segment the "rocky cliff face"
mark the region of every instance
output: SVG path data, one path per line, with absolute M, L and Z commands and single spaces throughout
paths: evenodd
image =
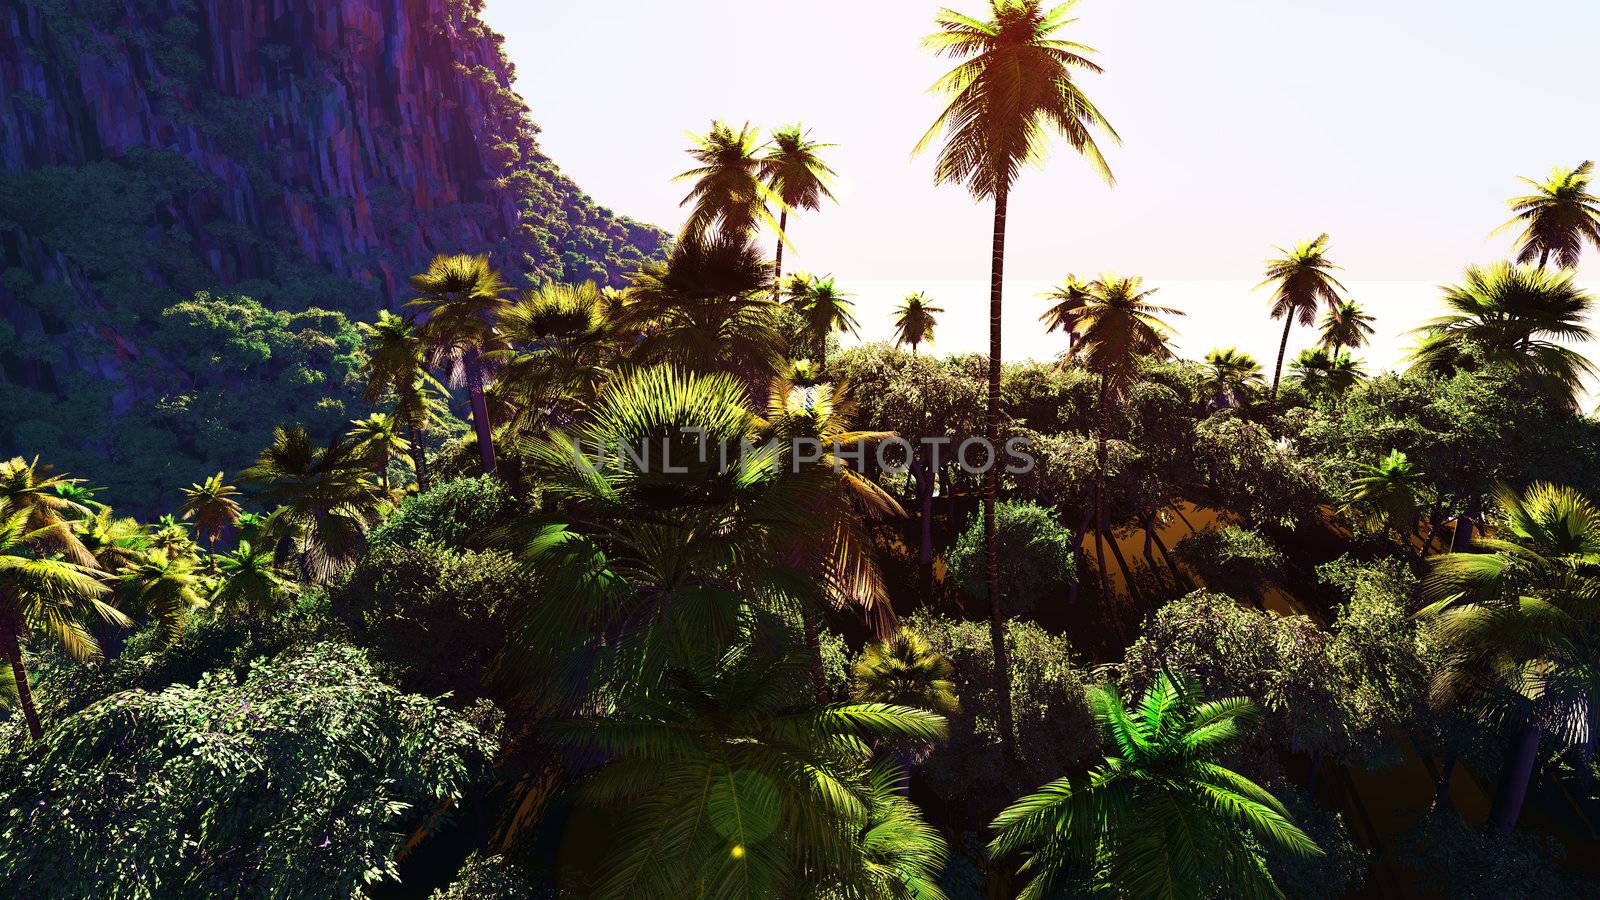
M 295 313 L 317 307 L 363 318 L 404 301 L 405 278 L 438 252 L 489 252 L 507 272 L 541 279 L 615 281 L 638 260 L 660 252 L 661 233 L 598 208 L 540 154 L 526 106 L 510 88 L 512 74 L 497 37 L 478 20 L 479 0 L 0 0 L 0 395 L 0 451 L 55 453 L 77 470 L 117 458 L 130 430 L 175 431 L 179 470 L 241 465 L 197 441 L 204 428 L 181 420 L 215 374 L 185 356 L 208 351 L 171 332 L 197 320 L 168 312 L 198 291 L 249 294 L 271 312 Z M 287 370 L 314 367 L 317 354 L 280 355 L 229 375 L 278 381 Z M 348 322 L 321 321 L 330 359 L 348 353 Z M 226 328 L 196 335 L 250 343 Z M 132 445 L 147 450 L 165 443 L 149 433 Z

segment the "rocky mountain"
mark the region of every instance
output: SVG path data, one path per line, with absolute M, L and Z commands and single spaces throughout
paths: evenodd
M 600 208 L 541 154 L 527 107 L 511 88 L 513 72 L 497 36 L 480 21 L 481 0 L 0 0 L 0 452 L 34 455 L 108 485 L 113 500 L 171 507 L 176 487 L 210 472 L 246 465 L 274 424 L 291 420 L 334 430 L 354 414 L 357 336 L 351 322 L 405 302 L 405 278 L 440 252 L 489 252 L 512 279 L 617 282 L 638 260 L 659 254 L 665 234 Z

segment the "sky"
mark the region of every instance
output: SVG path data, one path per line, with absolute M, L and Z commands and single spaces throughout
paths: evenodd
M 1274 248 L 1327 232 L 1347 285 L 1383 284 L 1388 308 L 1369 309 L 1394 333 L 1434 313 L 1435 285 L 1456 279 L 1465 265 L 1505 257 L 1511 238 L 1489 234 L 1508 217 L 1504 201 L 1520 191 L 1517 179 L 1600 156 L 1600 97 L 1591 62 L 1600 9 L 1592 0 L 1403 0 L 1081 0 L 1069 37 L 1094 47 L 1105 72 L 1081 81 L 1122 137 L 1102 144 L 1118 180 L 1110 188 L 1065 147 L 1019 180 L 1010 214 L 1007 303 L 1027 305 L 1007 322 L 1027 343 L 1039 303 L 1031 295 L 1067 273 L 1136 272 L 1163 288 L 1163 299 L 1188 310 L 1183 344 L 1223 342 L 1267 301 L 1249 291 Z M 766 126 L 803 122 L 829 144 L 841 203 L 791 222 L 792 266 L 833 274 L 859 295 L 875 336 L 897 293 L 926 283 L 947 285 L 945 350 L 981 345 L 981 285 L 988 272 L 990 212 L 956 186 L 934 186 L 931 154 L 913 160 L 909 152 L 941 108 L 927 89 L 947 65 L 919 47 L 939 4 L 917 0 L 705 0 L 579 2 L 488 0 L 484 18 L 501 33 L 549 155 L 602 205 L 667 228 L 681 224 L 688 135 L 717 118 Z M 1259 357 L 1277 351 L 1271 327 L 1251 321 L 1247 330 Z M 980 12 L 978 0 L 951 0 L 956 10 Z

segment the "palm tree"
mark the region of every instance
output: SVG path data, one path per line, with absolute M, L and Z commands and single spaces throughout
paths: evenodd
M 1060 330 L 1067 334 L 1069 342 L 1068 353 L 1075 347 L 1079 338 L 1076 326 L 1082 311 L 1089 301 L 1091 292 L 1091 283 L 1081 280 L 1075 275 L 1068 275 L 1063 282 L 1043 296 L 1052 303 L 1040 317 L 1040 321 L 1047 326 L 1047 334 Z
M 1290 366 L 1293 376 L 1312 397 L 1329 396 L 1340 396 L 1366 376 L 1360 363 L 1347 353 L 1334 354 L 1324 347 L 1316 347 L 1303 350 Z
M 1367 345 L 1374 330 L 1372 324 L 1374 317 L 1367 315 L 1357 303 L 1346 300 L 1335 305 L 1325 313 L 1321 326 L 1321 346 L 1331 352 L 1336 352 L 1342 349 L 1356 350 Z
M 1394 532 L 1406 543 L 1415 530 L 1421 506 L 1419 491 L 1425 483 L 1422 473 L 1402 451 L 1393 450 L 1376 464 L 1368 466 L 1354 481 L 1346 502 L 1346 508 L 1375 525 L 1381 526 L 1384 535 Z
M 946 138 L 935 167 L 935 182 L 964 184 L 977 199 L 994 201 L 990 298 L 989 379 L 985 435 L 991 446 L 1000 446 L 1000 402 L 1002 351 L 1002 310 L 1007 212 L 1011 188 L 1025 163 L 1042 161 L 1048 134 L 1056 131 L 1110 184 L 1114 179 L 1096 143 L 1096 130 L 1116 139 L 1115 131 L 1075 81 L 1074 71 L 1101 72 L 1089 56 L 1094 50 L 1059 36 L 1072 22 L 1073 0 L 1047 10 L 1040 0 L 989 0 L 990 18 L 985 22 L 945 8 L 934 19 L 939 29 L 924 44 L 937 55 L 958 61 L 932 88 L 951 100 L 920 141 L 915 151 L 927 149 L 944 131 Z M 984 479 L 984 512 L 991 639 L 999 681 L 1000 730 L 1008 755 L 1015 756 L 1010 681 L 998 572 L 997 521 L 998 469 L 991 466 Z
M 1079 338 L 1071 353 L 1089 371 L 1099 376 L 1096 483 L 1094 490 L 1094 512 L 1096 527 L 1097 569 L 1103 601 L 1110 602 L 1106 577 L 1105 540 L 1108 534 L 1104 500 L 1104 480 L 1109 463 L 1107 441 L 1111 407 L 1121 399 L 1126 384 L 1136 375 L 1141 358 L 1169 359 L 1172 353 L 1167 341 L 1173 330 L 1160 317 L 1184 315 L 1181 311 L 1151 302 L 1158 289 L 1145 289 L 1139 276 L 1103 275 L 1091 285 L 1089 301 L 1079 313 L 1076 327 Z M 1113 552 L 1119 552 L 1113 537 Z M 1136 590 L 1130 578 L 1130 590 Z
M 1509 204 L 1515 216 L 1496 230 L 1496 234 L 1522 224 L 1525 228 L 1516 243 L 1517 262 L 1528 264 L 1537 259 L 1539 268 L 1546 268 L 1553 254 L 1559 267 L 1570 269 L 1578 266 L 1584 242 L 1600 248 L 1600 200 L 1588 190 L 1595 164 L 1587 160 L 1574 169 L 1553 168 L 1550 177 L 1541 183 L 1527 178 L 1519 179 L 1534 188 L 1534 194 L 1513 198 Z
M 568 423 L 585 409 L 610 373 L 620 352 L 617 323 L 623 314 L 621 303 L 607 298 L 592 281 L 580 285 L 550 284 L 524 292 L 499 315 L 498 330 L 508 347 L 496 353 L 499 372 L 496 395 L 515 410 L 509 425 L 518 432 Z
M 170 515 L 163 515 L 157 522 L 149 527 L 149 544 L 151 549 L 160 553 L 169 559 L 194 558 L 199 550 L 190 535 L 188 524 Z
M 945 721 L 933 713 L 877 704 L 793 708 L 793 682 L 801 665 L 793 658 L 764 656 L 740 641 L 703 664 L 675 669 L 657 692 L 626 698 L 615 714 L 567 723 L 551 730 L 565 741 L 597 750 L 611 760 L 590 777 L 589 794 L 596 802 L 621 808 L 624 827 L 610 839 L 595 896 L 624 898 L 647 896 L 801 896 L 808 886 L 850 878 L 862 866 L 873 801 L 870 740 L 931 741 L 945 735 Z
M 794 210 L 820 210 L 823 200 L 834 200 L 827 181 L 836 174 L 821 159 L 821 151 L 835 146 L 814 142 L 801 124 L 774 129 L 766 152 L 760 159 L 758 171 L 762 180 L 781 203 L 779 217 L 774 276 L 774 286 L 781 284 L 784 244 L 786 240 L 789 211 Z
M 725 239 L 748 240 L 759 225 L 770 224 L 777 227 L 768 204 L 779 199 L 762 176 L 764 162 L 758 155 L 760 148 L 759 132 L 747 123 L 737 131 L 723 121 L 715 121 L 706 135 L 693 137 L 697 145 L 689 151 L 698 166 L 679 175 L 675 180 L 694 182 L 693 187 L 679 206 L 692 206 L 691 214 L 683 229 L 684 239 Z
M 200 578 L 191 558 L 151 551 L 120 574 L 117 585 L 123 608 L 139 611 L 157 624 L 164 643 L 171 644 L 182 635 L 185 617 L 191 610 L 205 606 Z
M 180 511 L 182 521 L 193 520 L 197 534 L 206 540 L 212 551 L 224 530 L 237 524 L 243 511 L 235 498 L 242 496 L 238 490 L 224 481 L 224 473 L 220 471 L 204 481 L 183 489 L 185 502 Z
M 368 404 L 377 404 L 389 393 L 395 397 L 395 417 L 407 427 L 411 453 L 419 490 L 425 492 L 429 489 L 424 436 L 433 419 L 424 400 L 424 391 L 430 388 L 441 394 L 445 388 L 427 372 L 427 348 L 413 321 L 381 309 L 376 324 L 357 323 L 363 335 L 366 354 L 366 380 L 364 398 Z
M 1259 287 L 1274 286 L 1274 294 L 1270 318 L 1286 320 L 1271 388 L 1271 398 L 1276 399 L 1286 354 L 1290 330 L 1297 321 L 1304 326 L 1313 326 L 1320 308 L 1335 309 L 1341 302 L 1340 293 L 1345 287 L 1330 273 L 1338 268 L 1328 260 L 1327 253 L 1330 237 L 1325 233 L 1313 240 L 1300 242 L 1293 250 L 1277 249 L 1283 255 L 1267 263 L 1266 278 Z
M 352 421 L 347 437 L 352 442 L 351 453 L 367 460 L 371 470 L 378 475 L 384 495 L 391 496 L 390 463 L 397 456 L 403 457 L 410 449 L 410 443 L 401 436 L 394 418 L 384 413 L 375 413 L 365 418 Z
M 118 518 L 110 507 L 102 506 L 91 518 L 74 521 L 73 527 L 86 548 L 95 556 L 101 569 L 114 573 L 138 561 L 151 547 L 150 532 L 131 517 Z
M 1235 348 L 1213 349 L 1207 356 L 1202 368 L 1205 379 L 1205 386 L 1210 395 L 1212 405 L 1219 408 L 1231 408 L 1242 406 L 1247 399 L 1265 386 L 1264 376 L 1258 362 L 1249 354 Z
M 747 239 L 719 238 L 709 240 L 687 237 L 676 244 L 664 262 L 646 264 L 632 277 L 621 327 L 644 334 L 630 355 L 642 364 L 667 363 L 700 372 L 732 370 L 754 385 L 765 385 L 785 353 L 785 341 L 776 324 L 777 305 L 769 300 L 772 266 Z
M 903 771 L 894 765 L 881 761 L 874 764 L 867 777 L 866 820 L 859 828 L 860 892 L 856 895 L 867 897 L 904 898 L 908 900 L 945 900 L 945 895 L 936 880 L 946 865 L 949 850 L 940 832 L 927 824 L 917 806 L 907 798 Z
M 933 341 L 937 322 L 936 315 L 944 313 L 944 309 L 930 305 L 930 299 L 923 292 L 917 292 L 907 296 L 896 311 L 895 327 L 896 347 L 908 344 L 912 346 L 914 356 L 923 342 Z
M 824 490 L 805 499 L 808 521 L 832 524 L 832 532 L 819 542 L 812 533 L 795 533 L 784 555 L 797 569 L 820 573 L 833 607 L 855 607 L 873 618 L 877 633 L 888 634 L 896 624 L 888 591 L 871 552 L 871 539 L 866 523 L 870 520 L 905 517 L 902 507 L 881 487 L 863 473 L 866 466 L 850 466 L 844 454 L 863 452 L 868 445 L 894 436 L 889 432 L 856 431 L 852 426 L 857 409 L 846 384 L 800 384 L 779 376 L 770 384 L 767 419 L 755 424 L 760 439 L 776 443 L 776 464 L 782 471 L 814 476 Z M 819 639 L 820 625 L 814 604 L 802 609 L 806 640 L 812 656 L 812 674 L 819 701 L 828 699 Z
M 994 820 L 990 854 L 996 857 L 1025 852 L 1030 856 L 1021 871 L 1033 874 L 1019 897 L 1026 900 L 1048 897 L 1052 883 L 1066 871 L 1093 877 L 1103 865 L 1107 882 L 1119 893 L 1138 898 L 1206 896 L 1282 897 L 1260 857 L 1261 847 L 1307 856 L 1322 854 L 1314 842 L 1291 822 L 1282 804 L 1260 786 L 1216 761 L 1240 741 L 1245 725 L 1259 718 L 1255 705 L 1243 697 L 1201 703 L 1197 686 L 1160 674 L 1133 710 L 1128 710 L 1110 685 L 1089 689 L 1089 703 L 1110 755 L 1091 772 L 1059 779 L 1016 801 Z
M 859 324 L 854 317 L 850 295 L 840 290 L 831 276 L 821 277 L 797 276 L 791 280 L 786 299 L 789 308 L 795 311 L 805 323 L 807 332 L 813 341 L 819 367 L 826 369 L 828 341 L 835 332 L 859 333 Z
M 1536 267 L 1503 263 L 1468 267 L 1462 284 L 1445 289 L 1445 302 L 1450 312 L 1411 332 L 1421 338 L 1411 355 L 1413 369 L 1446 377 L 1458 371 L 1482 368 L 1502 371 L 1524 379 L 1557 402 L 1575 408 L 1583 378 L 1597 371 L 1586 358 L 1557 342 L 1585 342 L 1593 339 L 1593 332 L 1585 322 L 1595 306 L 1594 298 L 1576 284 L 1572 270 L 1553 272 Z
M 407 304 L 418 308 L 427 316 L 419 331 L 431 364 L 445 372 L 450 385 L 468 389 L 474 425 L 485 474 L 494 474 L 496 467 L 493 432 L 485 397 L 488 377 L 484 356 L 496 348 L 494 325 L 496 315 L 507 302 L 505 295 L 508 289 L 486 256 L 444 255 L 436 256 L 425 273 L 411 277 L 411 288 L 420 295 Z
M 960 710 L 953 680 L 955 670 L 950 660 L 931 646 L 925 638 L 905 628 L 886 640 L 869 644 L 853 668 L 852 698 L 859 701 L 928 710 L 947 717 Z
M 220 562 L 220 578 L 210 596 L 210 602 L 219 614 L 239 615 L 248 623 L 252 636 L 256 634 L 263 613 L 280 609 L 286 600 L 298 592 L 297 586 L 280 574 L 274 562 L 272 550 L 255 550 L 248 541 L 244 541 L 230 554 L 223 556 Z
M 30 688 L 19 641 L 44 634 L 60 642 L 73 657 L 84 661 L 99 655 L 99 646 L 84 622 L 91 613 L 119 626 L 132 624 L 120 611 L 100 599 L 108 590 L 93 570 L 73 562 L 40 556 L 37 548 L 53 539 L 54 528 L 32 528 L 35 511 L 15 505 L 9 497 L 0 497 L 0 649 L 10 665 L 18 701 L 31 737 L 35 742 L 44 736 Z
M 73 530 L 71 522 L 85 518 L 91 513 L 88 509 L 61 492 L 60 487 L 81 485 L 81 480 L 49 474 L 49 467 L 40 465 L 37 456 L 31 461 L 17 457 L 0 462 L 0 499 L 8 502 L 10 510 L 28 513 L 28 531 L 41 546 L 57 550 L 78 565 L 93 568 L 98 563 Z
M 322 581 L 356 558 L 365 535 L 374 518 L 379 496 L 369 479 L 367 462 L 346 442 L 338 438 L 320 448 L 301 425 L 276 428 L 272 443 L 263 450 L 256 463 L 239 474 L 242 481 L 261 486 L 260 499 L 281 504 L 260 527 L 263 533 L 278 544 L 280 562 L 295 551 L 305 581 Z
M 1546 732 L 1568 740 L 1585 739 L 1592 754 L 1600 719 L 1600 642 L 1600 579 L 1594 567 L 1600 556 L 1600 509 L 1573 488 L 1538 483 L 1521 494 L 1503 486 L 1494 491 L 1502 528 L 1477 541 L 1473 551 L 1435 556 L 1422 587 L 1429 604 L 1417 616 L 1429 622 L 1447 656 L 1433 678 L 1433 702 L 1442 707 L 1465 705 L 1490 721 L 1503 723 L 1512 730 L 1512 751 L 1490 813 L 1489 826 L 1505 835 L 1515 826 L 1539 757 L 1539 747 Z

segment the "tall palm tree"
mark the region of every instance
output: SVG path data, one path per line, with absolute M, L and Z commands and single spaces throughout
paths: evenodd
M 496 349 L 495 316 L 507 302 L 507 287 L 486 256 L 442 255 L 435 257 L 427 271 L 410 278 L 411 287 L 419 296 L 407 304 L 421 310 L 426 317 L 419 330 L 431 364 L 445 372 L 449 385 L 467 388 L 484 472 L 492 475 L 496 468 L 493 429 L 484 395 L 489 378 L 484 356 Z
M 1133 709 L 1126 709 L 1112 686 L 1090 688 L 1090 705 L 1108 751 L 1103 763 L 1087 773 L 1059 779 L 1016 801 L 994 820 L 990 855 L 1030 854 L 1022 870 L 1032 876 L 1019 897 L 1028 900 L 1047 897 L 1056 878 L 1070 871 L 1092 878 L 1103 865 L 1107 882 L 1120 894 L 1136 898 L 1212 896 L 1282 897 L 1260 857 L 1260 846 L 1304 856 L 1322 855 L 1315 843 L 1291 822 L 1283 805 L 1262 787 L 1217 762 L 1243 738 L 1245 726 L 1259 718 L 1255 705 L 1243 697 L 1202 703 L 1196 686 L 1160 674 Z
M 931 305 L 930 299 L 922 291 L 908 295 L 896 311 L 895 327 L 896 347 L 911 344 L 914 356 L 923 342 L 934 340 L 935 330 L 937 324 L 936 315 L 945 312 L 942 308 Z
M 761 157 L 759 132 L 746 123 L 737 131 L 723 121 L 714 121 L 707 135 L 694 137 L 695 147 L 688 151 L 698 165 L 676 177 L 677 181 L 693 181 L 693 187 L 679 206 L 691 206 L 691 214 L 683 229 L 683 238 L 748 240 L 761 224 L 777 226 L 769 206 L 779 199 L 762 176 L 764 163 Z
M 1330 273 L 1338 268 L 1329 261 L 1327 254 L 1330 237 L 1325 233 L 1312 240 L 1299 242 L 1292 250 L 1278 249 L 1281 256 L 1267 262 L 1266 278 L 1259 287 L 1274 286 L 1274 296 L 1270 310 L 1272 319 L 1283 319 L 1285 324 L 1271 388 L 1271 398 L 1276 399 L 1285 359 L 1290 331 L 1295 322 L 1305 326 L 1315 325 L 1318 310 L 1324 308 L 1331 310 L 1339 306 L 1344 286 Z
M 1462 284 L 1446 288 L 1444 300 L 1450 312 L 1412 331 L 1421 339 L 1410 355 L 1414 369 L 1444 376 L 1481 367 L 1503 371 L 1526 380 L 1555 401 L 1574 408 L 1583 378 L 1597 371 L 1586 358 L 1558 342 L 1588 342 L 1595 336 L 1586 322 L 1595 305 L 1594 297 L 1577 285 L 1572 270 L 1553 272 L 1538 267 L 1503 263 L 1468 267 Z
M 256 550 L 245 540 L 233 552 L 221 557 L 219 579 L 209 598 L 212 606 L 220 614 L 241 616 L 247 623 L 253 636 L 257 631 L 262 614 L 282 608 L 287 600 L 298 592 L 298 587 L 279 572 L 270 549 Z
M 858 896 L 894 898 L 909 900 L 945 900 L 945 895 L 937 882 L 937 876 L 943 872 L 948 856 L 948 848 L 940 832 L 925 822 L 919 808 L 906 796 L 905 775 L 899 767 L 880 760 L 873 765 L 867 777 L 866 820 L 858 826 L 859 876 L 841 881 L 859 883 Z
M 406 426 L 419 491 L 426 492 L 429 486 L 424 435 L 433 421 L 424 395 L 428 389 L 444 394 L 444 387 L 427 372 L 427 348 L 414 321 L 382 309 L 375 324 L 357 323 L 363 335 L 366 354 L 366 378 L 364 398 L 368 404 L 376 404 L 391 393 L 395 399 L 395 417 Z
M 1207 391 L 1211 394 L 1211 405 L 1220 408 L 1232 408 L 1240 406 L 1251 396 L 1265 386 L 1265 379 L 1259 363 L 1249 354 L 1234 348 L 1213 349 L 1208 355 L 1202 367 Z
M 84 622 L 91 614 L 122 627 L 132 624 L 120 611 L 100 599 L 108 590 L 92 569 L 66 560 L 40 556 L 37 548 L 52 539 L 53 528 L 33 528 L 34 511 L 16 506 L 10 498 L 0 497 L 0 652 L 9 662 L 19 703 L 32 740 L 39 741 L 43 733 L 30 688 L 19 641 L 42 634 L 58 641 L 76 658 L 86 661 L 100 654 L 100 647 Z
M 74 521 L 73 527 L 86 548 L 95 556 L 101 569 L 111 573 L 116 573 L 137 561 L 151 548 L 150 533 L 132 517 L 117 517 L 111 507 L 103 506 L 91 518 Z
M 1166 359 L 1172 355 L 1168 339 L 1173 332 L 1162 316 L 1183 316 L 1183 312 L 1151 302 L 1158 289 L 1145 289 L 1140 276 L 1101 275 L 1091 286 L 1089 301 L 1079 313 L 1076 328 L 1080 339 L 1070 353 L 1089 371 L 1099 376 L 1096 479 L 1094 491 L 1094 507 L 1097 569 L 1103 601 L 1110 602 L 1106 577 L 1105 540 L 1109 535 L 1104 502 L 1104 481 L 1109 463 L 1107 441 L 1111 407 L 1120 401 L 1126 384 L 1137 374 L 1140 359 L 1148 357 Z
M 1587 160 L 1574 169 L 1553 168 L 1550 177 L 1541 182 L 1526 178 L 1519 179 L 1535 189 L 1533 194 L 1513 198 L 1509 204 L 1515 216 L 1498 229 L 1496 233 L 1521 225 L 1525 228 L 1516 243 L 1517 261 L 1526 264 L 1537 260 L 1539 268 L 1546 268 L 1552 256 L 1560 268 L 1575 268 L 1579 263 L 1584 242 L 1600 249 L 1600 199 L 1588 190 L 1595 166 Z
M 1323 346 L 1303 350 L 1290 365 L 1293 376 L 1313 397 L 1328 396 L 1340 396 L 1366 376 L 1360 362 L 1347 353 L 1333 353 Z
M 1424 598 L 1432 602 L 1417 615 L 1428 622 L 1447 654 L 1433 681 L 1433 701 L 1443 707 L 1463 705 L 1514 732 L 1510 758 L 1490 813 L 1490 827 L 1508 834 L 1519 816 L 1545 734 L 1568 740 L 1587 739 L 1591 753 L 1600 717 L 1596 702 L 1600 697 L 1600 625 L 1600 509 L 1575 489 L 1539 482 L 1520 494 L 1503 485 L 1494 492 L 1502 527 L 1475 542 L 1473 551 L 1436 556 L 1423 586 Z
M 1077 83 L 1073 73 L 1102 71 L 1089 57 L 1093 49 L 1061 37 L 1060 32 L 1075 21 L 1071 15 L 1073 0 L 1047 10 L 1041 0 L 989 0 L 989 18 L 983 21 L 945 8 L 934 18 L 939 30 L 924 41 L 927 49 L 958 64 L 932 87 L 950 100 L 917 146 L 919 153 L 945 133 L 946 138 L 934 168 L 937 183 L 963 184 L 977 199 L 994 201 L 990 298 L 989 379 L 985 435 L 991 446 L 1000 446 L 1000 391 L 1002 356 L 1002 307 L 1007 216 L 1010 191 L 1024 164 L 1043 161 L 1048 133 L 1055 131 L 1110 184 L 1113 178 L 1096 142 L 1096 131 L 1116 139 L 1115 131 Z M 992 466 L 984 477 L 984 518 L 991 639 L 999 681 L 1000 731 L 1008 754 L 1015 756 L 1010 681 L 999 581 L 997 526 L 998 471 Z
M 191 537 L 188 524 L 171 515 L 162 515 L 155 524 L 149 526 L 149 536 L 148 541 L 151 549 L 158 552 L 170 560 L 183 558 L 192 559 L 198 554 L 198 548 Z
M 366 532 L 375 518 L 379 494 L 369 479 L 367 461 L 347 442 L 337 437 L 325 446 L 316 445 L 304 427 L 296 425 L 276 428 L 272 442 L 262 452 L 256 463 L 239 474 L 242 482 L 261 486 L 260 499 L 281 504 L 260 527 L 263 533 L 278 544 L 280 563 L 293 552 L 298 558 L 302 575 L 306 581 L 323 581 L 357 557 Z
M 806 324 L 806 330 L 814 343 L 815 357 L 822 368 L 826 367 L 828 341 L 834 333 L 859 334 L 859 324 L 853 314 L 853 304 L 850 300 L 851 295 L 841 291 L 832 276 L 797 276 L 791 280 L 786 299 L 788 306 L 797 313 Z
M 1066 333 L 1069 341 L 1068 353 L 1075 347 L 1079 337 L 1076 326 L 1082 311 L 1089 301 L 1091 292 L 1091 282 L 1085 281 L 1074 275 L 1068 275 L 1063 282 L 1046 293 L 1044 297 L 1051 304 L 1040 317 L 1040 323 L 1047 325 L 1047 334 L 1060 330 Z
M 118 579 L 117 588 L 122 599 L 121 608 L 139 611 L 157 624 L 164 643 L 171 644 L 181 636 L 187 615 L 191 610 L 206 606 L 200 577 L 191 558 L 152 551 L 122 572 Z
M 635 361 L 647 364 L 668 363 L 699 372 L 734 371 L 754 386 L 764 386 L 785 354 L 785 342 L 775 320 L 779 307 L 769 299 L 772 267 L 748 239 L 686 237 L 675 245 L 664 262 L 644 264 L 632 277 L 621 327 L 644 334 L 630 354 Z
M 774 277 L 774 285 L 782 285 L 783 255 L 790 210 L 820 210 L 823 200 L 834 200 L 827 181 L 837 174 L 821 160 L 821 152 L 834 146 L 813 141 L 800 124 L 775 129 L 759 164 L 760 177 L 780 202 Z
M 183 521 L 193 520 L 197 534 L 206 540 L 212 551 L 224 530 L 237 524 L 242 513 L 242 509 L 236 499 L 242 494 L 233 486 L 224 482 L 224 473 L 220 471 L 203 481 L 183 489 L 185 500 L 180 512 Z
M 81 480 L 51 474 L 48 466 L 41 465 L 37 457 L 31 461 L 16 457 L 0 463 L 0 498 L 8 502 L 11 510 L 28 513 L 29 534 L 43 546 L 58 551 L 78 565 L 94 568 L 98 563 L 75 533 L 70 523 L 89 516 L 90 510 L 62 493 L 59 488 L 81 484 Z
M 351 451 L 354 455 L 366 459 L 372 471 L 378 475 L 383 492 L 386 496 L 391 494 L 390 463 L 397 457 L 409 460 L 405 455 L 410 449 L 410 444 L 400 433 L 394 418 L 384 413 L 374 413 L 366 418 L 352 421 L 347 437 L 352 444 Z
M 703 664 L 675 669 L 659 690 L 625 699 L 616 714 L 568 723 L 551 730 L 564 740 L 602 752 L 610 761 L 592 776 L 588 792 L 595 801 L 622 808 L 625 825 L 609 843 L 595 896 L 607 898 L 705 896 L 803 896 L 808 887 L 850 877 L 862 868 L 863 832 L 870 829 L 872 739 L 928 742 L 944 737 L 946 722 L 933 713 L 877 704 L 793 707 L 793 682 L 800 664 L 791 658 L 763 656 L 741 640 Z
M 1367 345 L 1374 330 L 1372 324 L 1374 317 L 1365 313 L 1357 302 L 1345 300 L 1329 309 L 1323 317 L 1321 327 L 1321 346 L 1331 352 L 1336 352 L 1342 349 L 1357 350 Z

